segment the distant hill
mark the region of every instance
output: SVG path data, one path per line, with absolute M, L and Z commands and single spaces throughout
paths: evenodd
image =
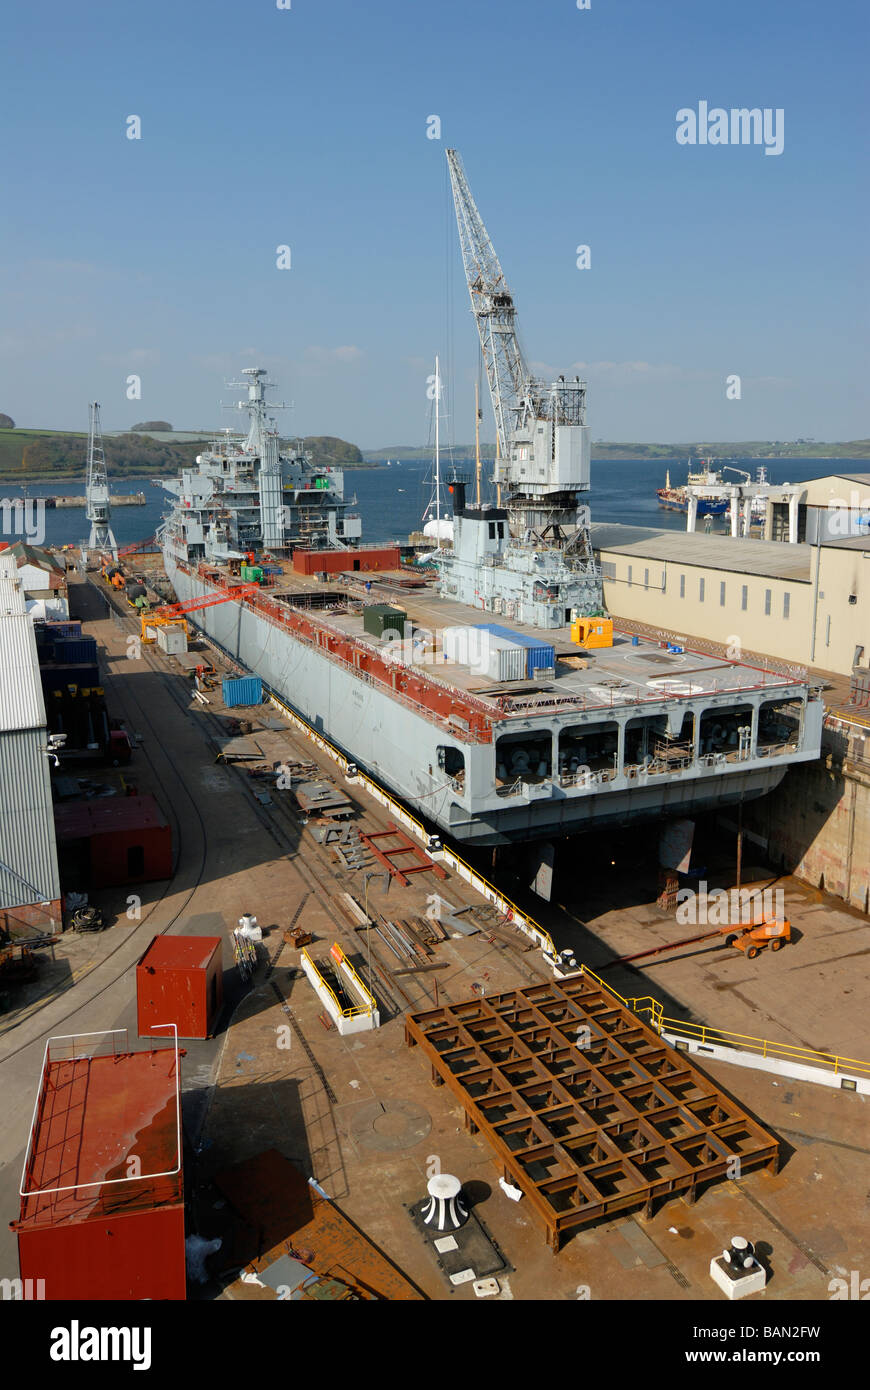
M 163 421 L 150 421 L 137 424 L 131 427 L 131 432 L 162 432 L 173 433 L 173 428 L 169 422 Z
M 10 416 L 4 413 L 0 413 L 0 429 L 15 429 L 15 422 Z
M 84 433 L 12 429 L 0 431 L 0 480 L 12 482 L 83 478 L 88 438 Z M 104 434 L 106 459 L 110 479 L 173 475 L 183 467 L 190 466 L 211 436 L 185 434 L 181 439 L 157 438 L 148 433 L 128 431 Z M 308 437 L 304 442 L 315 466 L 367 467 L 358 447 L 335 436 Z
M 674 444 L 593 442 L 591 452 L 592 460 L 607 461 L 650 459 L 655 461 L 680 462 L 690 457 L 811 459 L 870 458 L 870 438 L 852 441 L 828 443 L 810 440 L 784 441 L 700 442 Z M 430 460 L 433 454 L 432 447 L 395 446 L 363 451 L 363 456 L 368 462 Z M 475 455 L 474 446 L 462 445 L 444 450 L 444 458 L 465 464 L 473 462 Z M 495 454 L 495 444 L 481 443 L 481 458 L 492 459 Z

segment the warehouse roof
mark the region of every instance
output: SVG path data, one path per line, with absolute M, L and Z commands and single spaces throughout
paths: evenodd
M 594 549 L 663 562 L 810 583 L 812 547 L 806 544 L 792 544 L 699 533 L 615 524 L 595 523 L 591 528 Z
M 15 731 L 42 727 L 46 724 L 45 710 L 32 620 L 25 611 L 25 602 L 14 559 L 0 553 L 0 731 Z
M 18 540 L 9 547 L 11 553 L 16 559 L 17 564 L 28 563 L 64 574 L 67 566 L 55 555 L 43 547 L 37 546 L 24 541 Z

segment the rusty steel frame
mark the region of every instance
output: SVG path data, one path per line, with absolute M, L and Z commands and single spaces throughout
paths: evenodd
M 447 1084 L 464 1108 L 468 1130 L 482 1132 L 496 1154 L 505 1179 L 521 1189 L 546 1228 L 548 1242 L 556 1252 L 567 1232 L 638 1207 L 649 1217 L 656 1199 L 680 1195 L 692 1203 L 702 1183 L 735 1177 L 733 1159 L 739 1158 L 738 1175 L 766 1165 L 775 1174 L 779 1163 L 779 1142 L 643 1021 L 587 977 L 577 976 L 408 1015 L 404 1031 L 408 1046 L 420 1045 L 431 1065 L 433 1084 Z
M 439 878 L 446 879 L 447 875 L 442 867 L 430 859 L 418 845 L 391 821 L 387 830 L 375 832 L 358 831 L 360 841 L 369 848 L 377 860 L 404 886 L 409 886 L 410 881 L 407 875 L 432 870 Z M 411 854 L 418 860 L 417 864 L 399 866 L 391 861 L 394 855 Z M 374 841 L 397 838 L 403 843 L 388 849 L 381 849 Z

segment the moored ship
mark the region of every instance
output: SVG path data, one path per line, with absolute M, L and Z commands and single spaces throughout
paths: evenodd
M 699 468 L 693 469 L 690 462 L 686 484 L 671 487 L 669 471 L 667 469 L 665 487 L 655 491 L 659 504 L 663 509 L 687 513 L 689 504 L 688 486 L 715 486 L 723 483 L 722 473 L 711 467 L 711 461 L 701 460 Z M 697 516 L 719 516 L 728 511 L 730 504 L 729 496 L 720 497 L 698 497 L 697 502 Z

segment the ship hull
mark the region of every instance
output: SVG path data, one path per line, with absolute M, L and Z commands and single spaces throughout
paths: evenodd
M 699 517 L 724 515 L 728 510 L 731 503 L 727 500 L 718 500 L 698 498 L 697 513 Z M 668 495 L 662 490 L 658 490 L 657 495 L 659 506 L 667 510 L 676 511 L 684 514 L 688 513 L 688 498 L 677 495 Z
M 316 645 L 302 641 L 249 606 L 228 602 L 188 615 L 233 660 L 261 677 L 266 688 L 353 762 L 435 828 L 462 842 L 491 846 L 566 835 L 671 816 L 693 816 L 763 795 L 780 783 L 788 765 L 768 763 L 719 776 L 620 785 L 606 784 L 585 795 L 572 795 L 559 786 L 531 787 L 522 795 L 506 798 L 496 791 L 493 744 L 466 745 L 466 786 L 458 790 L 439 768 L 439 747 L 452 742 L 442 729 L 395 695 L 332 661 Z M 180 600 L 199 598 L 216 592 L 204 579 L 177 566 L 171 553 L 165 553 L 166 571 Z

